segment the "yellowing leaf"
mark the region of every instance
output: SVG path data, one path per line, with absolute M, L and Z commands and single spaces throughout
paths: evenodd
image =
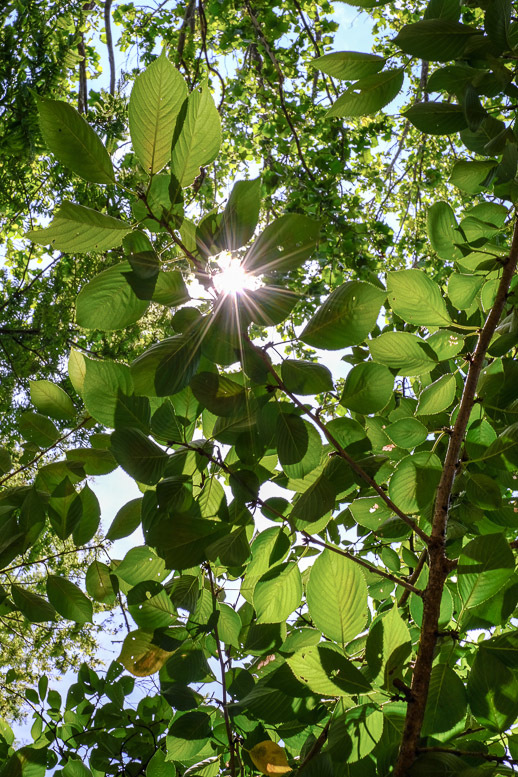
M 292 771 L 292 769 L 288 764 L 285 752 L 279 745 L 270 740 L 266 740 L 254 746 L 249 752 L 250 757 L 257 769 L 265 775 L 281 775 Z

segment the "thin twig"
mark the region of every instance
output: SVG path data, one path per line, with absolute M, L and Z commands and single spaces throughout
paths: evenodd
M 302 410 L 323 433 L 336 450 L 340 457 L 344 459 L 358 476 L 374 489 L 387 506 L 417 534 L 426 545 L 429 541 L 429 537 L 410 516 L 406 515 L 390 498 L 379 484 L 372 478 L 365 471 L 344 449 L 317 415 L 313 412 L 291 392 L 287 388 L 273 366 L 270 360 L 263 350 L 257 347 L 247 338 L 248 342 L 262 359 L 270 372 L 275 379 L 279 388 Z
M 392 574 L 373 566 L 373 565 L 359 557 L 347 551 L 327 543 L 312 536 L 305 531 L 302 531 L 302 535 L 310 542 L 347 558 L 362 566 L 371 572 L 373 572 L 386 579 L 406 589 L 408 593 L 413 593 L 421 597 L 423 596 L 423 591 L 417 588 L 409 582 Z
M 254 13 L 249 0 L 244 0 L 244 4 L 251 20 L 253 26 L 264 48 L 276 71 L 278 79 L 278 90 L 281 108 L 290 129 L 296 145 L 298 156 L 305 171 L 311 181 L 315 182 L 315 176 L 308 167 L 303 153 L 298 134 L 287 109 L 283 86 L 284 76 L 273 51 L 272 50 Z

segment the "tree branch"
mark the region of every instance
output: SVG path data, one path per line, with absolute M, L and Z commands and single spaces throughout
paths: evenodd
M 426 545 L 430 538 L 417 524 L 414 520 L 397 507 L 379 484 L 372 478 L 365 471 L 344 449 L 316 414 L 309 410 L 307 406 L 288 390 L 267 356 L 262 349 L 255 347 L 247 336 L 248 342 L 263 360 L 269 371 L 275 379 L 279 388 L 303 411 L 322 432 L 338 453 L 361 479 L 374 489 L 387 506 L 417 534 Z
M 116 70 L 111 27 L 111 7 L 113 0 L 105 0 L 104 7 L 104 16 L 106 39 L 106 43 L 108 51 L 108 55 L 110 71 L 110 93 L 113 97 L 115 93 Z
M 235 777 L 236 772 L 235 755 L 235 745 L 233 732 L 228 709 L 228 697 L 226 683 L 226 669 L 219 634 L 217 622 L 217 610 L 216 603 L 217 601 L 212 570 L 209 562 L 206 562 L 205 566 L 209 580 L 211 589 L 213 608 L 213 613 L 215 618 L 214 629 L 214 634 L 220 668 L 222 689 L 222 703 L 224 720 L 229 746 L 229 751 L 230 755 L 229 762 L 229 768 L 231 777 Z
M 450 436 L 441 477 L 436 494 L 429 549 L 429 578 L 423 599 L 423 618 L 417 657 L 413 673 L 411 687 L 412 699 L 409 703 L 397 762 L 392 777 L 405 777 L 415 759 L 423 722 L 436 643 L 441 602 L 444 585 L 453 565 L 445 554 L 445 541 L 450 499 L 455 478 L 460 464 L 459 457 L 471 411 L 473 407 L 479 378 L 483 367 L 486 353 L 504 309 L 510 286 L 518 261 L 518 222 L 515 222 L 512 244 L 508 258 L 504 265 L 494 304 L 480 333 L 478 343 L 469 367 L 456 421 Z
M 413 593 L 421 597 L 423 596 L 423 591 L 417 588 L 409 582 L 392 574 L 378 568 L 361 558 L 345 550 L 336 547 L 318 539 L 309 534 L 305 531 L 301 531 L 302 535 L 310 542 L 343 556 L 355 562 L 370 571 L 406 589 L 408 593 Z
M 278 90 L 281 108 L 291 132 L 296 145 L 298 156 L 303 167 L 310 180 L 315 182 L 315 176 L 308 167 L 303 153 L 298 134 L 287 109 L 285 99 L 283 85 L 284 77 L 279 64 L 272 50 L 254 13 L 249 0 L 244 0 L 246 9 L 256 33 L 273 65 L 278 77 Z

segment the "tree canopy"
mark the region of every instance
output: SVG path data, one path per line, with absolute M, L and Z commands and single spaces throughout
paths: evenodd
M 24 702 L 33 718 L 30 743 L 17 742 L 7 720 L 0 720 L 0 777 L 116 777 L 239 777 L 250 774 L 360 777 L 513 774 L 518 763 L 517 511 L 518 403 L 516 288 L 518 140 L 514 122 L 517 95 L 518 9 L 511 0 L 430 0 L 409 8 L 381 0 L 356 3 L 373 16 L 374 53 L 335 49 L 331 5 L 293 0 L 115 6 L 108 0 L 59 9 L 14 2 L 3 12 L 2 67 L 9 78 L 2 101 L 3 325 L 0 329 L 4 447 L 0 451 L 0 624 L 4 653 L 2 692 Z M 91 481 L 119 468 L 134 480 L 142 495 L 126 503 L 106 529 Z M 111 613 L 125 630 L 117 660 L 99 669 L 93 647 L 100 616 Z M 64 654 L 77 638 L 77 676 L 63 697 L 41 669 L 63 666 Z M 140 528 L 145 542 L 116 559 L 110 544 Z M 103 66 L 98 41 L 106 45 L 107 89 L 94 91 L 90 78 Z

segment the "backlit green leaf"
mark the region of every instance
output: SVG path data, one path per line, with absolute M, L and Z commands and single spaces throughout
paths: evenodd
M 356 52 L 342 51 L 344 52 L 333 52 L 319 57 L 312 61 L 311 66 L 318 70 L 327 74 L 335 78 L 351 80 L 356 79 L 360 79 L 378 73 L 383 67 L 386 61 L 383 57 L 372 54 Z
M 46 228 L 32 231 L 26 234 L 27 238 L 40 245 L 50 245 L 54 249 L 66 252 L 83 253 L 94 251 L 100 252 L 120 246 L 125 235 L 131 231 L 130 225 L 110 216 L 104 215 L 92 209 L 65 201 L 55 214 L 50 225 Z
M 357 81 L 344 93 L 339 97 L 328 111 L 326 117 L 346 117 L 366 116 L 376 113 L 393 100 L 401 90 L 404 78 L 404 71 L 400 69 L 391 69 L 361 78 Z
M 47 576 L 46 588 L 49 601 L 60 615 L 81 624 L 88 622 L 92 622 L 93 610 L 92 603 L 76 585 L 63 577 L 54 575 Z
M 114 431 L 111 437 L 111 448 L 115 457 L 124 470 L 138 481 L 146 484 L 153 485 L 158 482 L 164 470 L 168 457 L 167 453 L 140 431 L 136 429 L 125 428 Z
M 36 381 L 29 381 L 31 396 L 31 400 L 38 410 L 45 414 L 58 419 L 67 420 L 75 417 L 76 411 L 72 400 L 62 388 L 47 380 L 38 380 Z
M 302 580 L 297 564 L 291 563 L 277 565 L 263 575 L 256 584 L 253 595 L 253 603 L 256 610 L 258 623 L 269 623 L 284 622 L 300 604 L 302 593 Z
M 367 588 L 363 574 L 354 562 L 329 550 L 325 550 L 316 560 L 312 566 L 307 587 L 307 603 L 311 617 L 317 628 L 321 630 L 327 637 L 340 643 L 346 643 L 358 635 L 365 626 L 367 615 Z
M 461 57 L 468 42 L 473 35 L 481 35 L 478 30 L 458 22 L 445 19 L 425 19 L 415 23 L 404 25 L 393 41 L 398 46 L 406 53 L 426 60 L 444 62 Z
M 307 324 L 300 337 L 307 344 L 319 348 L 334 350 L 343 348 L 360 343 L 374 327 L 382 304 L 386 296 L 385 292 L 379 288 L 363 281 L 350 281 L 335 289 L 320 308 Z
M 504 586 L 512 574 L 515 566 L 515 561 L 511 550 L 503 535 L 498 533 L 483 535 L 472 540 L 465 545 L 459 558 L 457 569 L 458 590 L 465 609 L 474 607 L 490 598 Z
M 443 376 L 424 389 L 419 398 L 419 402 L 417 410 L 417 415 L 431 415 L 439 413 L 449 408 L 455 399 L 456 391 L 456 381 L 454 375 L 448 374 Z
M 432 501 L 441 475 L 442 467 L 440 460 L 436 454 L 424 450 L 404 458 L 399 462 L 389 482 L 389 495 L 393 502 L 405 513 L 417 513 Z
M 386 366 L 372 362 L 365 362 L 354 367 L 348 374 L 346 378 L 340 404 L 353 411 L 364 414 L 370 414 L 382 409 L 389 401 L 393 394 L 394 384 L 394 376 Z
M 189 186 L 199 173 L 201 167 L 209 164 L 216 158 L 221 142 L 221 127 L 220 118 L 207 84 L 205 82 L 200 89 L 195 89 L 188 97 L 185 109 L 185 117 L 181 114 L 178 120 L 174 131 L 171 156 L 172 189 L 176 187 L 178 182 L 181 187 Z
M 391 369 L 397 370 L 398 374 L 404 376 L 415 376 L 431 371 L 436 365 L 435 355 L 431 347 L 425 341 L 413 334 L 406 332 L 397 332 L 386 332 L 368 343 L 372 357 L 375 361 L 385 365 Z
M 108 331 L 122 329 L 136 322 L 146 312 L 150 301 L 139 299 L 126 279 L 126 275 L 132 271 L 129 262 L 122 262 L 105 270 L 95 277 L 81 289 L 76 301 L 76 319 L 79 326 L 86 328 Z
M 167 58 L 165 47 L 161 55 L 148 66 L 136 79 L 133 86 L 128 107 L 130 132 L 134 150 L 144 170 L 153 174 L 159 172 L 169 160 L 171 156 L 171 143 L 176 122 L 178 115 L 187 96 L 187 89 L 185 81 L 178 70 Z
M 387 280 L 388 301 L 395 313 L 409 323 L 425 326 L 446 326 L 452 322 L 446 309 L 446 305 L 438 285 L 427 276 L 422 270 L 410 269 L 387 273 Z
M 71 104 L 38 96 L 37 101 L 40 127 L 45 142 L 48 148 L 59 161 L 84 179 L 94 183 L 109 184 L 115 182 L 113 167 L 109 156 L 100 139 L 83 118 Z

